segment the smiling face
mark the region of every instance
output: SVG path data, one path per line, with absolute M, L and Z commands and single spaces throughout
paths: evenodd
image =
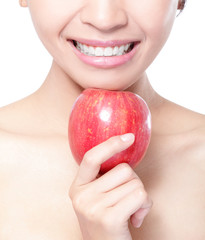
M 54 60 L 67 75 L 71 79 L 84 88 L 92 87 L 117 90 L 126 89 L 141 78 L 148 66 L 150 65 L 164 45 L 170 33 L 176 14 L 178 0 L 121 0 L 117 1 L 109 0 L 90 0 L 86 1 L 82 0 L 22 0 L 22 5 L 28 5 L 34 25 L 41 41 L 52 56 Z

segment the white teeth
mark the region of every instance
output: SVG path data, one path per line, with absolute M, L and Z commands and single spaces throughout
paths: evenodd
M 119 49 L 116 45 L 116 47 L 114 47 L 113 51 L 113 55 L 117 55 Z
M 80 43 L 76 41 L 77 45 L 76 44 L 76 48 L 84 54 L 90 56 L 107 56 L 105 57 L 112 56 L 118 56 L 126 54 L 126 53 L 131 45 L 133 43 L 131 43 L 124 45 L 117 47 L 119 46 L 111 47 L 105 47 L 107 48 L 100 47 L 96 47 L 88 46 L 84 44 Z
M 84 45 L 83 46 L 84 53 L 88 54 L 89 53 L 89 49 L 88 46 Z
M 89 53 L 92 57 L 93 56 L 95 55 L 95 51 L 94 47 L 91 47 L 90 45 L 89 49 Z
M 122 55 L 125 49 L 125 46 L 121 46 L 119 49 L 118 55 Z
M 104 49 L 104 56 L 112 56 L 113 54 L 113 49 L 110 47 L 108 47 Z
M 125 51 L 127 51 L 130 45 L 128 43 L 125 47 Z
M 103 48 L 97 47 L 95 49 L 95 54 L 93 55 L 98 56 L 104 56 L 104 52 Z

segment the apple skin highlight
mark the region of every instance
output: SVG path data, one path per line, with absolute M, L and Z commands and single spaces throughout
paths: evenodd
M 111 169 L 120 163 L 127 163 L 134 169 L 141 160 L 142 160 L 148 148 L 151 136 L 151 113 L 145 101 L 139 95 L 126 91 L 112 91 L 100 89 L 89 88 L 82 92 L 73 105 L 70 116 L 68 130 L 68 138 L 72 154 L 77 163 L 80 164 L 86 152 L 92 148 L 113 136 L 122 135 L 128 133 L 133 133 L 135 136 L 135 141 L 130 147 L 121 152 L 116 154 L 103 163 L 100 169 L 100 173 L 103 174 Z

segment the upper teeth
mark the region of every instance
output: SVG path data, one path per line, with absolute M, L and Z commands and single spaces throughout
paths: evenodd
M 131 43 L 124 45 L 112 47 L 108 47 L 104 48 L 102 47 L 98 47 L 88 46 L 79 42 L 76 41 L 77 45 L 76 48 L 84 54 L 86 55 L 93 56 L 119 56 L 125 54 L 127 50 L 128 50 L 132 43 Z

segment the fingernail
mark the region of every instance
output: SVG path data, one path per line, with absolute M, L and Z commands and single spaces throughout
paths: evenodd
M 140 219 L 138 219 L 138 222 L 135 226 L 136 228 L 140 228 L 143 222 L 144 218 Z
M 133 133 L 128 133 L 120 136 L 122 141 L 127 142 L 135 141 L 134 140 L 135 137 Z

